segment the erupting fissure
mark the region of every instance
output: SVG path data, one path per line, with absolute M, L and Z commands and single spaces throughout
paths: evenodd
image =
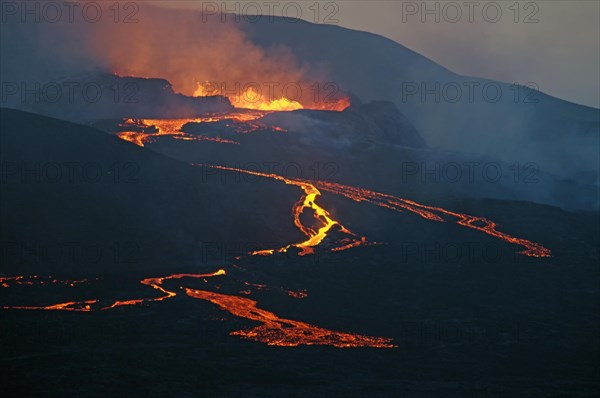
M 349 97 L 335 98 L 327 98 L 322 101 L 311 101 L 311 103 L 303 105 L 299 100 L 294 99 L 290 99 L 284 96 L 277 98 L 270 98 L 264 95 L 262 92 L 251 86 L 236 95 L 227 95 L 224 89 L 212 87 L 211 83 L 197 83 L 197 87 L 193 95 L 195 97 L 204 97 L 220 95 L 226 96 L 235 108 L 259 110 L 264 111 L 292 111 L 301 109 L 324 110 L 340 112 L 345 110 L 351 105 Z M 299 92 L 303 92 L 302 85 L 297 84 L 297 88 Z M 316 93 L 312 93 L 317 97 Z

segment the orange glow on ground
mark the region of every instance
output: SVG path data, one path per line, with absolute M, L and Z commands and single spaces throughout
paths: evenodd
M 341 232 L 349 236 L 342 245 L 330 250 L 339 251 L 370 244 L 365 237 L 361 237 L 345 228 L 339 221 L 333 219 L 328 211 L 316 203 L 316 198 L 322 195 L 318 189 L 349 198 L 357 202 L 366 202 L 399 212 L 406 210 L 432 221 L 445 222 L 444 216 L 450 216 L 458 219 L 458 225 L 479 231 L 511 244 L 522 246 L 526 249 L 518 253 L 531 257 L 551 257 L 551 251 L 539 244 L 522 238 L 517 238 L 497 230 L 498 224 L 485 218 L 450 211 L 442 208 L 425 205 L 409 200 L 365 189 L 323 181 L 308 181 L 296 179 L 289 179 L 278 175 L 220 166 L 212 166 L 208 165 L 204 167 L 210 167 L 222 170 L 238 172 L 282 181 L 286 184 L 300 187 L 305 193 L 302 197 L 294 206 L 292 212 L 295 224 L 308 239 L 303 242 L 293 244 L 277 249 L 269 249 L 257 251 L 250 254 L 264 256 L 280 252 L 285 252 L 292 246 L 301 249 L 300 255 L 312 254 L 317 246 L 323 241 L 334 226 L 339 226 Z M 314 210 L 314 219 L 323 226 L 316 230 L 301 223 L 300 217 L 306 209 Z
M 292 290 L 288 290 L 287 293 L 290 297 L 292 297 L 296 299 L 303 299 L 309 296 L 306 290 L 304 289 L 302 290 L 298 290 L 296 291 Z
M 155 141 L 156 137 L 167 136 L 177 140 L 192 141 L 207 141 L 225 144 L 236 145 L 241 144 L 236 141 L 213 136 L 198 135 L 185 133 L 180 130 L 188 123 L 212 123 L 225 121 L 232 132 L 240 134 L 247 134 L 261 130 L 266 130 L 279 133 L 286 133 L 287 130 L 277 126 L 268 126 L 256 120 L 272 112 L 257 110 L 246 110 L 242 112 L 237 112 L 217 114 L 208 114 L 201 117 L 182 119 L 124 119 L 119 125 L 119 127 L 132 129 L 119 132 L 115 135 L 122 139 L 143 147 L 147 144 Z M 156 129 L 156 132 L 146 132 L 153 127 Z M 133 129 L 146 131 L 133 131 Z
M 288 185 L 293 185 L 297 186 L 304 191 L 304 195 L 300 199 L 293 207 L 292 211 L 295 225 L 307 238 L 305 241 L 291 244 L 277 249 L 266 249 L 252 252 L 251 255 L 268 256 L 276 252 L 281 253 L 287 252 L 288 248 L 295 247 L 300 249 L 299 255 L 302 256 L 314 253 L 314 248 L 323 242 L 333 227 L 337 226 L 342 234 L 348 235 L 347 241 L 351 243 L 345 243 L 336 249 L 339 251 L 368 244 L 366 238 L 358 236 L 346 228 L 338 221 L 333 219 L 329 212 L 319 205 L 316 200 L 321 194 L 319 190 L 310 182 L 287 178 L 274 174 L 270 174 L 251 171 L 221 166 L 208 165 L 205 166 L 227 171 L 239 172 L 262 177 L 275 179 L 283 182 Z M 314 220 L 321 225 L 318 229 L 303 224 L 300 219 L 305 210 L 312 210 Z
M 163 283 L 167 280 L 187 278 L 198 278 L 203 279 L 218 276 L 222 276 L 226 275 L 225 270 L 221 269 L 211 274 L 174 274 L 166 277 L 154 278 L 149 278 L 143 279 L 140 283 L 151 287 L 165 294 L 156 298 L 146 299 L 137 299 L 121 301 L 117 301 L 110 306 L 101 309 L 104 310 L 124 306 L 136 305 L 148 302 L 156 302 L 171 298 L 177 295 L 175 292 L 169 291 L 162 287 Z
M 91 312 L 92 310 L 91 305 L 96 304 L 99 300 L 87 300 L 85 301 L 73 301 L 62 303 L 46 306 L 2 306 L 3 309 L 33 310 L 51 310 L 49 311 L 58 310 L 66 311 L 87 312 Z
M 85 284 L 91 281 L 87 279 L 71 280 L 59 280 L 50 276 L 46 277 L 35 275 L 32 276 L 22 276 L 4 277 L 0 277 L 0 286 L 4 288 L 8 288 L 12 285 L 41 285 L 60 284 L 72 287 L 81 284 Z
M 209 141 L 226 144 L 240 145 L 237 141 L 228 140 L 217 137 L 213 137 L 189 134 L 180 131 L 182 127 L 188 123 L 201 123 L 211 119 L 212 122 L 213 117 L 207 118 L 179 119 L 126 119 L 118 126 L 123 127 L 150 128 L 154 126 L 158 131 L 155 133 L 146 133 L 134 131 L 126 131 L 120 132 L 116 135 L 122 139 L 133 143 L 141 147 L 148 143 L 153 141 L 155 137 L 164 136 L 169 136 L 177 140 Z
M 413 201 L 365 189 L 359 188 L 323 181 L 316 181 L 313 183 L 322 190 L 349 198 L 357 202 L 367 202 L 382 207 L 397 211 L 407 210 L 429 220 L 440 222 L 446 222 L 442 215 L 453 217 L 457 219 L 456 223 L 461 226 L 473 229 L 494 237 L 509 243 L 524 247 L 524 251 L 518 253 L 532 257 L 551 257 L 551 251 L 539 244 L 522 238 L 517 238 L 497 230 L 498 224 L 485 218 L 454 212 L 438 207 L 429 206 L 417 203 Z M 479 223 L 484 225 L 482 226 L 476 225 Z
M 239 336 L 245 339 L 257 341 L 276 346 L 321 345 L 326 345 L 343 348 L 358 347 L 391 348 L 396 347 L 389 338 L 373 337 L 332 331 L 303 322 L 281 318 L 271 312 L 258 308 L 256 301 L 242 297 L 186 288 L 185 292 L 190 297 L 210 301 L 235 316 L 263 323 L 263 325 L 250 329 L 232 332 L 231 335 Z M 174 274 L 164 277 L 142 279 L 141 283 L 160 291 L 163 295 L 156 298 L 145 298 L 117 301 L 111 305 L 98 310 L 110 310 L 118 307 L 138 305 L 150 302 L 156 302 L 175 297 L 176 293 L 163 287 L 163 283 L 168 280 L 177 280 L 185 278 L 198 278 L 203 279 L 226 275 L 226 271 L 222 269 L 210 274 Z M 84 301 L 73 301 L 46 306 L 4 306 L 3 309 L 24 310 L 55 310 L 85 312 L 93 311 L 92 305 L 97 304 L 100 300 L 88 300 Z M 263 289 L 265 285 L 246 283 L 247 285 Z M 302 291 L 296 293 L 298 298 L 306 297 L 306 293 Z M 242 291 L 241 294 L 250 294 L 250 291 Z
M 246 298 L 205 291 L 186 288 L 186 293 L 191 297 L 209 301 L 217 305 L 222 309 L 227 311 L 233 315 L 262 323 L 262 325 L 246 330 L 235 331 L 230 334 L 246 339 L 265 343 L 272 346 L 286 346 L 291 347 L 301 345 L 327 345 L 341 348 L 358 347 L 391 348 L 396 347 L 389 338 L 373 337 L 333 331 L 325 329 L 303 322 L 281 318 L 271 312 L 258 308 L 256 301 Z
M 317 202 L 322 191 L 343 196 L 358 202 L 366 202 L 398 212 L 406 210 L 431 221 L 446 222 L 448 218 L 455 219 L 456 224 L 481 232 L 505 242 L 524 247 L 520 254 L 533 257 L 551 257 L 551 251 L 539 244 L 522 238 L 517 238 L 497 230 L 498 224 L 485 218 L 459 213 L 370 190 L 322 181 L 308 181 L 286 178 L 282 176 L 220 166 L 205 166 L 227 171 L 239 172 L 276 180 L 299 187 L 304 193 L 292 208 L 294 224 L 308 239 L 288 245 L 278 249 L 267 249 L 250 253 L 254 255 L 271 255 L 277 252 L 285 252 L 292 247 L 300 249 L 299 255 L 313 254 L 316 246 L 320 245 L 335 226 L 344 236 L 331 251 L 339 251 L 369 244 L 365 237 L 361 237 L 348 230 Z M 343 348 L 353 347 L 396 348 L 389 338 L 365 336 L 351 333 L 336 332 L 303 322 L 282 318 L 271 312 L 257 307 L 257 302 L 248 298 L 189 288 L 179 285 L 180 290 L 185 288 L 187 296 L 208 301 L 235 316 L 262 323 L 258 326 L 230 333 L 242 338 L 276 346 L 325 345 Z M 163 277 L 144 278 L 140 283 L 159 291 L 161 295 L 154 298 L 140 298 L 116 301 L 109 306 L 99 307 L 99 300 L 72 301 L 44 306 L 3 306 L 2 309 L 88 312 L 162 301 L 175 297 L 177 293 L 163 286 L 166 281 L 188 278 L 203 279 L 226 275 L 226 271 L 221 269 L 211 274 L 174 274 Z M 37 276 L 0 277 L 0 287 L 9 288 L 15 284 L 24 286 L 59 284 L 71 287 L 89 280 L 60 280 L 50 277 L 44 278 Z M 305 211 L 311 211 L 316 226 L 304 224 L 300 218 Z M 296 298 L 306 298 L 306 290 L 287 291 L 289 296 Z M 261 290 L 267 289 L 266 285 L 244 282 L 246 286 Z M 251 290 L 244 290 L 239 294 L 251 294 Z

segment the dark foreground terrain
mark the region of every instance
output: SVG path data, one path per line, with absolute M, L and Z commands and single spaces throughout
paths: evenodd
M 600 318 L 598 252 L 599 230 L 597 214 L 571 213 L 554 207 L 527 202 L 454 198 L 432 203 L 462 213 L 483 216 L 500 224 L 500 231 L 541 244 L 553 253 L 548 259 L 518 255 L 523 248 L 450 222 L 432 222 L 408 211 L 400 212 L 326 193 L 319 199 L 345 226 L 379 244 L 331 252 L 334 242 L 324 241 L 314 255 L 299 257 L 294 251 L 269 257 L 247 256 L 248 251 L 275 247 L 303 239 L 293 224 L 290 210 L 301 194 L 299 188 L 272 181 L 218 184 L 205 179 L 201 169 L 119 140 L 97 130 L 16 111 L 2 110 L 2 152 L 3 168 L 2 215 L 2 277 L 21 275 L 51 275 L 61 279 L 87 278 L 87 283 L 68 285 L 11 284 L 0 288 L 0 306 L 47 306 L 60 302 L 99 299 L 108 305 L 116 300 L 159 297 L 162 293 L 139 283 L 142 279 L 180 273 L 211 273 L 224 268 L 227 277 L 179 281 L 168 286 L 179 293 L 172 299 L 92 312 L 0 309 L 0 352 L 2 397 L 92 397 L 596 397 L 599 390 Z M 396 348 L 340 348 L 319 345 L 290 347 L 272 346 L 228 334 L 259 325 L 220 309 L 215 304 L 179 294 L 181 286 L 256 299 L 258 307 L 291 320 L 303 321 L 333 331 L 392 338 Z M 130 182 L 102 173 L 100 180 L 36 179 L 36 172 L 18 173 L 19 167 L 50 163 L 92 164 L 107 172 L 114 165 L 135 164 L 137 171 Z M 86 250 L 99 247 L 104 255 L 90 256 Z M 112 244 L 127 243 L 125 251 L 113 250 Z M 293 297 L 290 292 L 306 291 L 307 297 Z
M 506 229 L 518 229 L 531 236 L 549 237 L 544 243 L 555 250 L 555 256 L 545 260 L 516 255 L 514 247 L 472 234 L 472 252 L 466 253 L 463 237 L 446 224 L 434 224 L 424 236 L 402 242 L 402 229 L 406 235 L 423 221 L 413 216 L 398 213 L 388 217 L 390 225 L 397 224 L 398 241 L 331 254 L 321 253 L 311 257 L 283 256 L 243 259 L 228 267 L 229 258 L 186 271 L 173 264 L 165 265 L 165 274 L 174 271 L 213 272 L 221 263 L 228 273 L 226 282 L 184 282 L 186 286 L 240 295 L 243 290 L 263 308 L 289 319 L 300 320 L 333 330 L 393 338 L 397 349 L 337 348 L 326 346 L 277 347 L 228 335 L 233 331 L 253 327 L 259 323 L 238 318 L 208 302 L 180 296 L 164 301 L 91 313 L 3 310 L 0 325 L 3 396 L 153 397 L 594 397 L 598 391 L 599 319 L 597 251 L 588 242 L 599 239 L 595 222 L 551 208 L 510 204 L 512 219 L 503 203 L 479 204 L 492 210 L 497 219 L 505 213 Z M 1 290 L 3 304 L 40 304 L 94 297 L 113 299 L 158 296 L 158 292 L 137 283 L 144 277 L 160 275 L 155 272 L 135 275 L 107 273 L 88 285 L 55 288 L 19 286 Z M 529 226 L 514 209 L 523 207 L 532 219 L 547 220 L 536 226 Z M 308 297 L 299 300 L 288 295 L 287 290 L 306 290 Z M 450 247 L 457 245 L 462 251 L 444 252 L 431 241 Z M 376 208 L 371 210 L 382 217 L 386 210 Z
M 460 260 L 460 264 L 403 262 L 394 256 L 393 247 L 371 247 L 327 259 L 247 264 L 231 276 L 239 284 L 222 288 L 234 292 L 244 286 L 240 278 L 269 286 L 264 290 L 252 289 L 251 297 L 262 307 L 283 316 L 332 329 L 393 338 L 397 349 L 356 348 L 343 349 L 325 346 L 274 347 L 228 335 L 232 331 L 250 327 L 256 323 L 237 318 L 209 303 L 181 296 L 165 302 L 92 313 L 3 310 L 0 323 L 3 396 L 152 397 L 562 397 L 594 397 L 598 390 L 598 271 L 583 259 L 492 263 Z M 106 276 L 108 295 L 127 291 L 153 296 L 150 288 L 136 287 L 135 279 Z M 31 303 L 37 301 L 31 290 L 2 291 L 2 302 L 25 298 Z M 284 293 L 289 288 L 307 289 L 308 297 L 299 301 Z

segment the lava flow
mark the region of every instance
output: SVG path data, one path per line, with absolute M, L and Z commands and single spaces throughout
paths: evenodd
M 296 299 L 303 299 L 307 297 L 308 297 L 308 293 L 305 288 L 301 290 L 296 290 L 298 291 L 292 290 L 287 290 L 287 294 L 291 297 L 292 297 Z
M 250 254 L 266 256 L 279 252 L 286 252 L 292 245 L 301 249 L 300 255 L 310 254 L 314 253 L 314 247 L 319 245 L 327 236 L 333 226 L 339 226 L 341 232 L 352 237 L 341 241 L 342 245 L 332 249 L 332 251 L 339 251 L 369 244 L 364 237 L 360 237 L 344 227 L 339 221 L 333 220 L 327 211 L 316 203 L 316 198 L 321 194 L 319 189 L 331 193 L 349 198 L 357 202 L 367 202 L 396 211 L 407 210 L 429 220 L 440 222 L 445 221 L 440 214 L 457 218 L 457 225 L 477 230 L 506 242 L 524 247 L 526 249 L 519 253 L 530 257 L 551 257 L 551 251 L 539 244 L 522 238 L 517 238 L 497 230 L 498 224 L 485 218 L 454 212 L 437 207 L 423 205 L 413 201 L 365 189 L 323 181 L 310 181 L 286 178 L 275 174 L 269 174 L 221 166 L 208 165 L 204 166 L 229 171 L 239 172 L 282 181 L 289 185 L 295 185 L 301 188 L 305 193 L 301 199 L 295 204 L 293 209 L 294 223 L 309 239 L 303 242 L 289 245 L 279 249 L 269 249 L 257 251 Z M 300 218 L 305 209 L 312 209 L 314 213 L 314 218 L 323 224 L 318 230 L 302 225 Z
M 294 225 L 308 238 L 305 241 L 288 245 L 277 249 L 266 249 L 252 252 L 251 255 L 266 256 L 274 254 L 276 252 L 282 253 L 293 247 L 300 249 L 299 255 L 302 256 L 314 253 L 314 248 L 323 242 L 332 228 L 337 226 L 340 232 L 348 236 L 344 241 L 342 246 L 337 247 L 332 250 L 338 251 L 369 244 L 364 237 L 360 237 L 345 227 L 338 221 L 333 219 L 329 212 L 316 203 L 316 199 L 321 195 L 320 191 L 311 182 L 287 178 L 277 175 L 215 165 L 207 165 L 205 166 L 227 171 L 239 172 L 262 177 L 275 179 L 283 182 L 288 185 L 294 185 L 299 187 L 304 191 L 304 195 L 300 199 L 293 207 Z M 321 225 L 318 229 L 302 224 L 301 217 L 305 210 L 312 209 L 314 219 Z
M 149 278 L 143 279 L 140 283 L 151 287 L 165 294 L 156 298 L 130 299 L 131 300 L 116 301 L 110 306 L 100 308 L 100 310 L 106 310 L 118 307 L 136 305 L 148 302 L 156 302 L 175 297 L 177 293 L 167 290 L 161 286 L 165 280 L 188 278 L 200 278 L 205 279 L 211 277 L 225 275 L 225 271 L 221 269 L 211 274 L 175 274 L 159 278 Z M 83 311 L 88 312 L 93 310 L 91 306 L 100 303 L 98 299 L 93 300 L 77 301 L 73 301 L 45 306 L 3 306 L 2 309 L 48 310 Z M 40 280 L 40 276 L 33 276 L 29 277 L 21 276 L 0 278 L 3 287 L 9 287 L 8 282 L 13 282 L 18 285 L 19 284 L 33 285 L 32 280 Z M 43 285 L 54 284 L 59 284 L 73 286 L 78 283 L 88 283 L 87 279 L 79 281 L 64 280 L 60 280 L 53 278 L 49 278 L 49 283 L 39 283 Z
M 99 300 L 87 300 L 85 301 L 74 301 L 62 303 L 46 306 L 3 306 L 2 309 L 9 309 L 32 310 L 58 310 L 65 311 L 88 312 L 92 311 L 91 305 L 96 304 Z
M 525 247 L 521 254 L 536 257 L 549 257 L 551 252 L 540 244 L 524 239 L 513 237 L 497 230 L 498 224 L 485 218 L 453 212 L 439 207 L 423 205 L 413 201 L 369 190 L 323 181 L 309 181 L 287 178 L 277 175 L 220 166 L 205 166 L 227 171 L 244 173 L 277 180 L 301 188 L 304 193 L 300 200 L 293 206 L 294 223 L 302 233 L 307 236 L 307 240 L 277 249 L 268 249 L 250 253 L 256 255 L 270 255 L 276 252 L 285 252 L 292 246 L 300 249 L 300 255 L 304 255 L 314 253 L 314 248 L 322 243 L 335 226 L 341 233 L 346 235 L 332 251 L 337 251 L 368 244 L 365 237 L 360 237 L 346 228 L 338 221 L 333 219 L 329 212 L 315 202 L 321 194 L 320 190 L 349 198 L 357 202 L 366 202 L 396 211 L 407 210 L 429 220 L 440 222 L 446 221 L 443 216 L 456 217 L 458 225 L 479 231 L 509 243 Z M 262 323 L 254 328 L 231 332 L 232 335 L 276 346 L 327 345 L 338 347 L 363 347 L 386 348 L 396 347 L 389 338 L 365 336 L 348 333 L 335 332 L 303 322 L 282 318 L 271 312 L 257 307 L 257 302 L 248 298 L 189 288 L 185 287 L 186 294 L 190 297 L 210 301 L 233 315 Z M 163 293 L 158 298 L 142 298 L 118 301 L 109 306 L 98 308 L 102 310 L 110 310 L 118 307 L 138 305 L 148 302 L 159 302 L 174 297 L 178 294 L 164 287 L 164 281 L 188 278 L 205 278 L 226 275 L 223 269 L 211 274 L 175 274 L 164 277 L 143 279 L 141 283 Z M 99 299 L 80 301 L 72 301 L 46 306 L 4 306 L 3 309 L 52 310 L 90 312 L 98 305 Z M 8 287 L 12 284 L 33 285 L 39 277 L 0 277 L 1 286 Z M 320 224 L 320 228 L 304 225 L 300 218 L 305 210 L 312 210 L 315 221 Z M 296 298 L 306 298 L 306 291 L 293 292 L 287 291 L 289 295 Z M 73 286 L 75 281 L 62 282 L 51 278 L 51 283 L 61 283 Z M 258 285 L 245 282 L 246 286 L 265 287 Z M 252 294 L 249 290 L 240 294 Z
M 342 348 L 355 347 L 391 348 L 396 347 L 389 338 L 373 337 L 332 331 L 302 322 L 281 318 L 271 312 L 258 308 L 255 301 L 247 298 L 227 295 L 217 293 L 186 288 L 186 293 L 191 297 L 209 301 L 236 316 L 260 322 L 262 325 L 246 330 L 235 331 L 230 334 L 247 339 L 262 342 L 274 346 L 323 345 L 328 345 Z
M 410 200 L 404 199 L 390 195 L 359 188 L 323 181 L 315 181 L 314 184 L 322 190 L 335 194 L 344 196 L 358 202 L 367 202 L 396 211 L 407 210 L 429 220 L 441 222 L 445 221 L 440 214 L 458 218 L 457 224 L 469 228 L 482 232 L 506 242 L 524 247 L 526 249 L 519 253 L 531 257 L 551 257 L 551 251 L 539 244 L 525 239 L 514 237 L 502 232 L 497 231 L 498 224 L 485 218 L 454 212 L 438 207 L 423 205 Z
M 185 292 L 189 297 L 209 301 L 235 316 L 263 323 L 262 325 L 251 329 L 231 332 L 231 335 L 236 335 L 243 338 L 277 346 L 320 345 L 328 345 L 341 348 L 356 347 L 391 348 L 396 347 L 389 338 L 375 337 L 332 331 L 303 322 L 281 318 L 271 312 L 256 307 L 256 301 L 246 298 L 207 291 L 185 288 Z M 149 302 L 156 302 L 175 297 L 178 293 L 166 289 L 163 285 L 165 281 L 187 278 L 205 279 L 218 276 L 226 276 L 226 271 L 221 269 L 211 274 L 174 274 L 164 277 L 142 279 L 141 283 L 160 291 L 163 295 L 156 298 L 147 298 L 118 301 L 109 306 L 98 308 L 102 311 L 124 306 L 134 306 Z M 72 301 L 46 306 L 3 306 L 2 309 L 25 310 L 36 310 L 90 312 L 95 310 L 93 306 L 99 304 L 99 299 L 80 301 Z M 18 277 L 2 278 L 9 280 L 34 279 L 38 277 Z M 307 295 L 305 291 L 299 291 L 295 297 L 303 298 Z M 65 283 L 54 279 L 53 283 Z M 252 284 L 246 282 L 247 285 L 264 286 Z
M 57 284 L 61 284 L 72 287 L 76 285 L 88 283 L 91 282 L 87 279 L 73 280 L 59 280 L 50 276 L 44 277 L 35 275 L 27 277 L 25 276 L 4 277 L 0 277 L 0 287 L 8 288 L 12 285 L 42 285 Z
M 162 285 L 165 280 L 188 278 L 199 278 L 203 279 L 211 277 L 227 275 L 226 274 L 225 270 L 221 269 L 211 274 L 173 274 L 166 277 L 154 278 L 149 278 L 143 279 L 140 283 L 151 287 L 163 293 L 164 295 L 157 298 L 145 299 L 137 299 L 120 301 L 116 301 L 115 303 L 108 307 L 103 308 L 103 310 L 124 306 L 141 304 L 145 302 L 153 302 L 162 301 L 176 296 L 176 293 L 165 289 Z
M 207 118 L 196 118 L 194 119 L 126 119 L 118 126 L 123 127 L 133 127 L 137 129 L 148 129 L 154 127 L 158 130 L 154 133 L 149 133 L 137 131 L 123 131 L 118 133 L 117 136 L 122 139 L 133 143 L 141 147 L 148 143 L 153 141 L 155 137 L 162 136 L 169 136 L 175 139 L 183 140 L 204 141 L 209 141 L 226 144 L 240 145 L 237 141 L 228 140 L 217 137 L 213 137 L 183 133 L 180 128 L 189 123 L 199 123 L 206 122 Z M 208 119 L 212 121 L 213 117 Z
M 242 112 L 238 112 L 215 114 L 208 114 L 201 117 L 184 119 L 125 119 L 119 125 L 119 127 L 132 130 L 121 131 L 117 133 L 118 137 L 142 147 L 154 141 L 156 137 L 164 136 L 168 136 L 174 139 L 189 141 L 208 141 L 225 144 L 239 145 L 239 142 L 218 137 L 190 134 L 180 131 L 187 123 L 208 123 L 225 122 L 227 127 L 234 133 L 242 134 L 246 134 L 262 130 L 280 133 L 288 131 L 278 126 L 268 126 L 256 121 L 271 112 L 256 110 L 247 110 Z M 155 129 L 155 132 L 147 132 L 151 129 Z

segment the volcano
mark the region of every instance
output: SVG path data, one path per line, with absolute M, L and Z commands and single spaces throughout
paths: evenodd
M 509 100 L 428 101 L 411 90 L 424 84 L 491 84 L 486 80 L 461 76 L 391 40 L 366 32 L 275 17 L 252 23 L 228 14 L 206 15 L 196 11 L 142 5 L 138 23 L 24 24 L 10 17 L 2 26 L 2 103 L 0 109 L 0 201 L 2 264 L 0 268 L 1 358 L 8 366 L 2 377 L 3 393 L 9 396 L 339 397 L 592 396 L 598 391 L 598 243 L 600 237 L 597 152 L 600 147 L 598 111 L 536 92 L 536 106 Z M 98 6 L 109 16 L 115 9 L 105 4 Z M 492 82 L 508 92 L 510 84 Z M 24 37 L 19 43 L 4 38 Z M 48 56 L 59 49 L 61 57 Z

